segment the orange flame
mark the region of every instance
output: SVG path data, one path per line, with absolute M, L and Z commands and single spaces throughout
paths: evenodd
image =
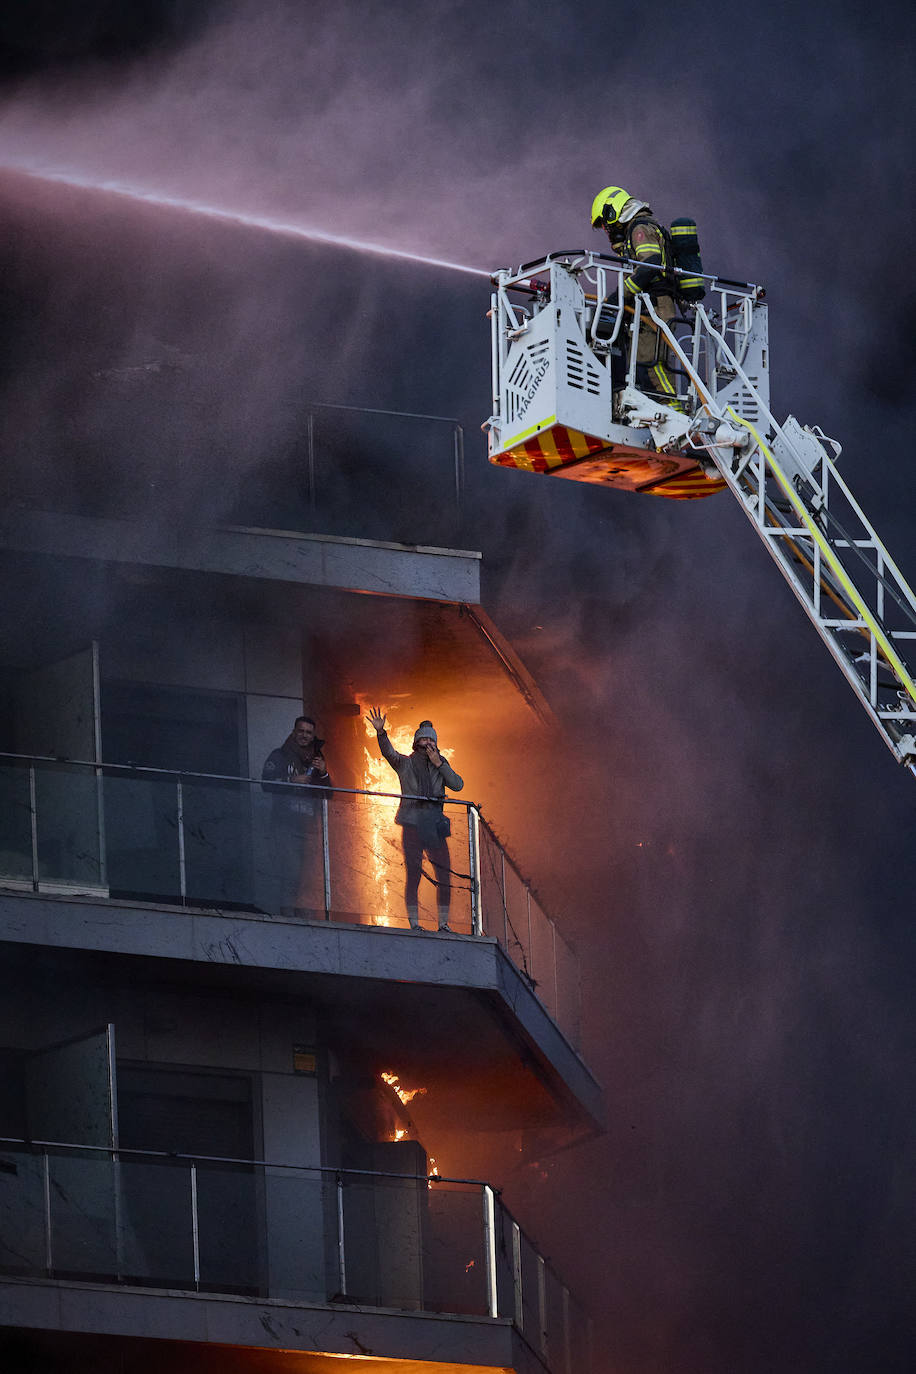
M 375 882 L 375 911 L 372 924 L 389 927 L 408 924 L 403 907 L 403 898 L 392 878 L 391 865 L 385 860 L 385 847 L 389 844 L 398 803 L 396 798 L 384 797 L 371 797 L 366 799 L 368 812 L 368 831 L 371 869 Z M 372 740 L 365 745 L 364 787 L 369 792 L 397 791 L 397 778 L 379 752 L 374 730 L 365 716 L 366 733 Z M 389 728 L 388 733 L 392 743 L 399 752 L 411 752 L 413 733 L 408 726 L 396 729 Z
M 400 1085 L 399 1074 L 383 1071 L 380 1075 L 381 1080 L 394 1089 L 402 1104 L 407 1105 L 418 1095 L 425 1094 L 427 1090 L 423 1087 L 407 1089 Z

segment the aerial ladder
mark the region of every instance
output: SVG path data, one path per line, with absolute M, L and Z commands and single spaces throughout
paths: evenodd
M 735 497 L 895 758 L 916 775 L 916 684 L 906 656 L 916 657 L 916 598 L 837 468 L 842 447 L 816 426 L 804 426 L 791 416 L 781 423 L 770 412 L 767 308 L 761 286 L 705 275 L 705 303 L 681 303 L 675 320 L 663 321 L 649 295 L 625 296 L 624 277 L 636 264 L 619 257 L 577 249 L 493 273 L 491 307 L 493 410 L 485 425 L 491 463 L 676 500 L 696 500 L 728 489 Z M 665 341 L 677 398 L 646 390 L 645 374 L 637 365 L 637 342 L 645 330 Z

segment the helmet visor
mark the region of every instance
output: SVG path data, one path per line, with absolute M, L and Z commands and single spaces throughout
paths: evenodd
M 594 198 L 591 207 L 590 221 L 594 229 L 600 228 L 605 224 L 607 212 L 614 209 L 615 197 L 621 192 L 619 187 L 609 186 L 600 190 Z

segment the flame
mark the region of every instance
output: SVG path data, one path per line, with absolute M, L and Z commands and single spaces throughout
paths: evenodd
M 425 1093 L 426 1089 L 418 1088 L 409 1090 L 402 1087 L 399 1080 L 399 1075 L 390 1071 L 382 1071 L 379 1075 L 380 1080 L 393 1090 L 405 1105 L 420 1093 Z M 396 1127 L 394 1132 L 393 1139 L 399 1141 L 409 1137 L 409 1130 L 405 1127 Z
M 465 1267 L 465 1272 L 468 1273 L 471 1269 L 475 1267 L 476 1263 L 475 1259 L 471 1259 Z
M 394 1089 L 402 1104 L 407 1105 L 417 1096 L 426 1093 L 427 1089 L 422 1087 L 411 1089 L 407 1089 L 400 1085 L 399 1074 L 383 1071 L 380 1075 L 381 1080 Z
M 368 817 L 367 824 L 371 871 L 375 885 L 375 911 L 371 923 L 381 926 L 397 926 L 408 924 L 399 882 L 393 892 L 391 865 L 385 859 L 385 849 L 390 843 L 398 803 L 395 797 L 366 798 Z M 397 778 L 379 752 L 374 729 L 364 716 L 366 732 L 371 741 L 365 744 L 364 788 L 369 792 L 397 791 Z M 388 734 L 392 743 L 399 752 L 409 753 L 412 749 L 413 733 L 409 727 L 388 727 Z
M 432 1189 L 432 1179 L 440 1177 L 439 1169 L 435 1157 L 430 1155 L 428 1158 L 428 1189 Z

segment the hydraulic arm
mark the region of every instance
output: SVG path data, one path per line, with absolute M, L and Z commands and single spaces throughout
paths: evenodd
M 817 427 L 802 427 L 792 416 L 780 424 L 769 409 L 767 318 L 760 287 L 710 277 L 707 304 L 688 307 L 674 321 L 664 321 L 648 295 L 627 303 L 622 285 L 628 263 L 589 252 L 556 254 L 517 270 L 495 273 L 491 306 L 494 407 L 487 424 L 491 462 L 646 493 L 690 500 L 727 489 L 734 495 L 894 756 L 916 774 L 916 685 L 908 662 L 916 653 L 916 598 L 837 469 L 840 447 Z M 649 330 L 666 350 L 678 393 L 674 402 L 648 390 L 637 366 L 637 338 Z

